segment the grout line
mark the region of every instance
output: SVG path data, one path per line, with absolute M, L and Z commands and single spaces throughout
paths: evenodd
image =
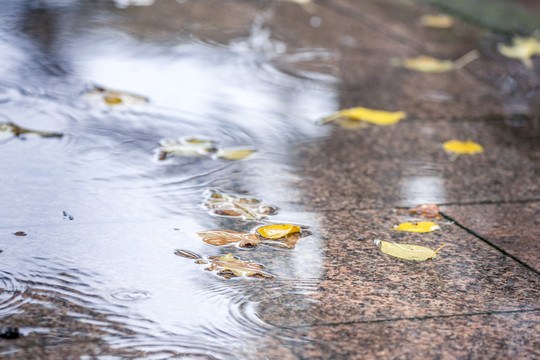
M 506 256 L 511 258 L 523 266 L 532 271 L 538 275 L 540 275 L 540 272 L 518 258 L 495 244 L 491 242 L 487 239 L 481 236 L 472 230 L 466 227 L 454 219 L 447 215 L 441 212 L 440 214 L 445 218 L 451 221 L 459 227 L 476 237 L 497 250 Z
M 387 322 L 410 321 L 421 321 L 435 319 L 468 317 L 472 316 L 495 315 L 516 314 L 522 313 L 539 312 L 540 308 L 536 309 L 520 310 L 499 311 L 457 314 L 427 316 L 421 316 L 402 318 L 376 319 L 378 320 L 353 321 L 345 322 L 303 325 L 287 327 L 287 328 L 292 329 L 296 329 L 313 327 L 320 326 L 331 326 L 350 325 L 359 324 L 382 323 Z

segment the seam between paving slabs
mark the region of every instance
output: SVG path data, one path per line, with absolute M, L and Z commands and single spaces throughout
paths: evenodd
M 518 314 L 525 313 L 540 312 L 540 308 L 536 309 L 516 310 L 503 311 L 483 312 L 471 313 L 457 314 L 425 316 L 414 317 L 382 319 L 359 321 L 342 322 L 330 323 L 312 324 L 308 325 L 302 325 L 287 327 L 285 328 L 292 329 L 297 329 L 314 327 L 319 326 L 329 326 L 333 327 L 343 325 L 365 324 L 376 323 L 392 322 L 405 321 L 420 321 L 436 319 L 457 318 L 478 316 L 491 315 L 497 315 Z
M 463 225 L 451 217 L 441 212 L 440 214 L 445 218 L 464 230 L 470 234 L 481 240 L 506 256 L 511 258 L 526 268 L 538 275 L 540 275 L 540 272 L 510 253 L 478 234 L 474 231 Z

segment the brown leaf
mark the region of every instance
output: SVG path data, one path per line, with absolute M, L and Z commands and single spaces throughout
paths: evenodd
M 255 234 L 245 233 L 237 231 L 231 230 L 207 230 L 209 231 L 197 232 L 198 236 L 205 242 L 212 245 L 219 246 L 235 246 L 240 247 L 253 248 L 257 246 L 260 242 L 259 237 Z
M 422 204 L 408 210 L 409 213 L 431 218 L 440 218 L 439 207 L 435 204 Z
M 228 279 L 232 277 L 241 277 L 245 276 L 252 277 L 256 277 L 273 278 L 273 275 L 262 270 L 264 266 L 253 262 L 240 260 L 229 253 L 229 254 L 222 256 L 218 256 L 208 257 L 208 263 L 211 265 L 204 270 L 217 272 L 215 273 Z
M 259 199 L 230 194 L 225 193 L 216 189 L 211 189 L 206 192 L 204 205 L 209 209 L 210 209 L 212 214 L 217 215 L 231 217 L 240 217 L 245 220 L 260 220 L 266 218 L 266 215 L 276 214 L 278 208 L 271 206 L 261 205 L 261 201 Z

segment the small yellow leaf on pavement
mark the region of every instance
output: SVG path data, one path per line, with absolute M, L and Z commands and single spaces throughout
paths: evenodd
M 451 140 L 443 143 L 443 148 L 448 152 L 449 152 L 461 155 L 464 154 L 468 154 L 483 153 L 483 147 L 477 143 L 473 142 L 469 140 L 464 142 L 457 140 Z
M 429 15 L 424 15 L 420 18 L 420 22 L 422 26 L 426 27 L 439 28 L 449 28 L 453 26 L 454 21 L 452 17 L 446 14 L 427 14 Z
M 436 257 L 436 253 L 444 247 L 444 245 L 435 251 L 429 248 L 422 246 L 410 244 L 398 244 L 393 242 L 389 242 L 376 239 L 374 242 L 376 246 L 380 246 L 382 252 L 389 255 L 403 259 L 409 260 L 420 261 L 425 261 Z
M 391 230 L 413 232 L 417 232 L 422 233 L 435 231 L 440 229 L 439 225 L 435 224 L 436 223 L 430 222 L 421 221 L 416 223 L 410 222 L 406 222 L 396 226 Z
M 368 123 L 376 125 L 386 126 L 394 124 L 406 117 L 406 113 L 402 111 L 394 112 L 389 112 L 381 110 L 378 110 L 361 107 L 354 107 L 356 108 L 345 109 L 337 112 L 323 119 L 322 122 L 325 123 L 332 121 L 337 121 L 339 124 L 339 120 L 344 118 L 349 122 L 355 121 Z M 350 129 L 349 124 L 341 125 Z
M 262 227 L 257 229 L 257 233 L 261 235 L 262 237 L 270 239 L 277 239 L 282 238 L 288 235 L 300 232 L 301 228 L 297 226 L 288 224 L 280 224 L 278 225 L 271 225 Z
M 230 160 L 240 160 L 248 158 L 252 156 L 257 150 L 253 149 L 245 148 L 222 148 L 224 149 L 219 149 L 217 153 L 216 152 L 216 157 L 218 158 Z
M 507 57 L 521 60 L 527 68 L 532 69 L 533 65 L 531 58 L 534 56 L 540 56 L 540 39 L 533 34 L 533 36 L 527 38 L 518 36 L 513 38 L 512 45 L 498 44 L 498 49 L 500 53 Z
M 462 68 L 469 63 L 479 58 L 481 54 L 476 50 L 472 50 L 464 55 L 456 61 L 448 60 L 442 60 L 423 55 L 413 58 L 400 59 L 396 58 L 391 60 L 391 65 L 401 67 L 416 71 L 430 73 L 440 73 L 447 72 Z

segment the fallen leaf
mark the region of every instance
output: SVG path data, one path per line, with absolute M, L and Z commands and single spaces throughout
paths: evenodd
M 402 259 L 418 261 L 424 261 L 435 258 L 438 251 L 442 249 L 445 245 L 441 246 L 440 248 L 435 251 L 429 248 L 423 246 L 408 244 L 398 244 L 394 242 L 389 242 L 376 239 L 374 242 L 376 246 L 380 246 L 382 252 L 392 256 L 397 257 Z
M 370 109 L 362 107 L 356 107 L 354 108 L 346 109 L 342 110 L 322 119 L 322 123 L 324 124 L 332 121 L 337 123 L 343 127 L 348 129 L 352 129 L 364 126 L 366 122 L 375 125 L 386 126 L 394 124 L 406 117 L 406 113 L 402 111 L 394 112 L 389 112 L 380 110 Z
M 472 50 L 455 61 L 449 60 L 441 60 L 428 56 L 423 55 L 415 58 L 399 59 L 394 57 L 390 62 L 394 66 L 407 68 L 407 69 L 421 72 L 436 73 L 440 73 L 447 72 L 459 69 L 471 62 L 479 58 L 481 54 L 476 50 Z
M 243 248 L 252 248 L 256 247 L 260 243 L 260 239 L 256 234 L 246 233 L 241 232 L 232 230 L 207 230 L 209 231 L 197 232 L 198 236 L 205 242 L 212 245 L 219 246 L 237 246 Z
M 41 137 L 56 137 L 60 138 L 64 135 L 62 133 L 48 132 L 44 131 L 32 130 L 23 128 L 13 123 L 9 122 L 7 123 L 0 123 L 0 139 L 6 139 L 14 136 L 19 137 L 24 134 L 33 134 L 37 135 Z
M 419 222 L 406 222 L 399 225 L 394 226 L 393 230 L 399 231 L 416 232 L 422 233 L 435 231 L 440 229 L 440 226 L 432 222 L 427 222 L 421 221 Z
M 216 152 L 215 157 L 223 159 L 232 160 L 242 160 L 250 157 L 258 150 L 246 148 L 224 148 L 222 149 L 218 149 L 217 154 Z
M 483 147 L 476 143 L 469 140 L 464 142 L 457 140 L 451 140 L 444 143 L 443 147 L 447 152 L 454 153 L 460 155 L 464 154 L 468 154 L 483 153 Z
M 159 156 L 159 160 L 165 160 L 169 156 L 200 156 L 207 155 L 215 150 L 214 146 L 214 142 L 210 140 L 204 140 L 193 138 L 186 139 L 180 139 L 176 141 L 169 141 L 165 140 L 161 142 L 159 148 L 160 152 Z
M 110 90 L 100 87 L 96 87 L 86 93 L 86 97 L 95 102 L 99 102 L 109 106 L 126 105 L 130 106 L 135 105 L 143 104 L 148 102 L 148 99 L 142 96 L 137 95 L 119 91 Z
M 297 226 L 288 224 L 279 224 L 277 225 L 270 225 L 261 227 L 256 230 L 257 233 L 263 237 L 269 239 L 279 239 L 285 237 L 290 234 L 297 233 L 301 232 L 301 228 Z
M 540 40 L 536 34 L 533 34 L 533 36 L 527 38 L 518 36 L 514 37 L 512 41 L 512 45 L 498 44 L 498 49 L 501 54 L 507 57 L 521 60 L 527 68 L 532 69 L 533 65 L 531 57 L 540 55 Z
M 420 215 L 427 217 L 436 218 L 440 218 L 439 207 L 435 204 L 422 204 L 424 205 L 419 205 L 415 207 L 408 210 L 409 213 Z
M 194 259 L 201 259 L 201 256 L 193 252 L 186 250 L 177 249 L 176 251 L 175 249 L 175 255 L 187 258 Z
M 261 201 L 259 199 L 230 194 L 225 193 L 215 189 L 210 189 L 206 191 L 204 204 L 211 212 L 211 214 L 215 215 L 231 217 L 240 217 L 245 220 L 261 220 L 267 217 L 265 215 L 272 215 L 278 212 L 275 206 L 261 205 Z
M 22 231 L 18 231 L 12 234 L 15 234 L 13 235 L 20 236 L 26 236 L 28 235 L 24 232 Z
M 240 260 L 229 253 L 223 256 L 208 257 L 208 259 L 210 266 L 205 269 L 206 270 L 215 272 L 219 275 L 228 279 L 232 277 L 256 277 L 273 278 L 273 275 L 262 270 L 264 266 L 253 262 Z
M 421 25 L 425 27 L 440 28 L 449 28 L 453 26 L 454 22 L 453 18 L 446 14 L 429 14 L 421 16 L 420 21 Z

